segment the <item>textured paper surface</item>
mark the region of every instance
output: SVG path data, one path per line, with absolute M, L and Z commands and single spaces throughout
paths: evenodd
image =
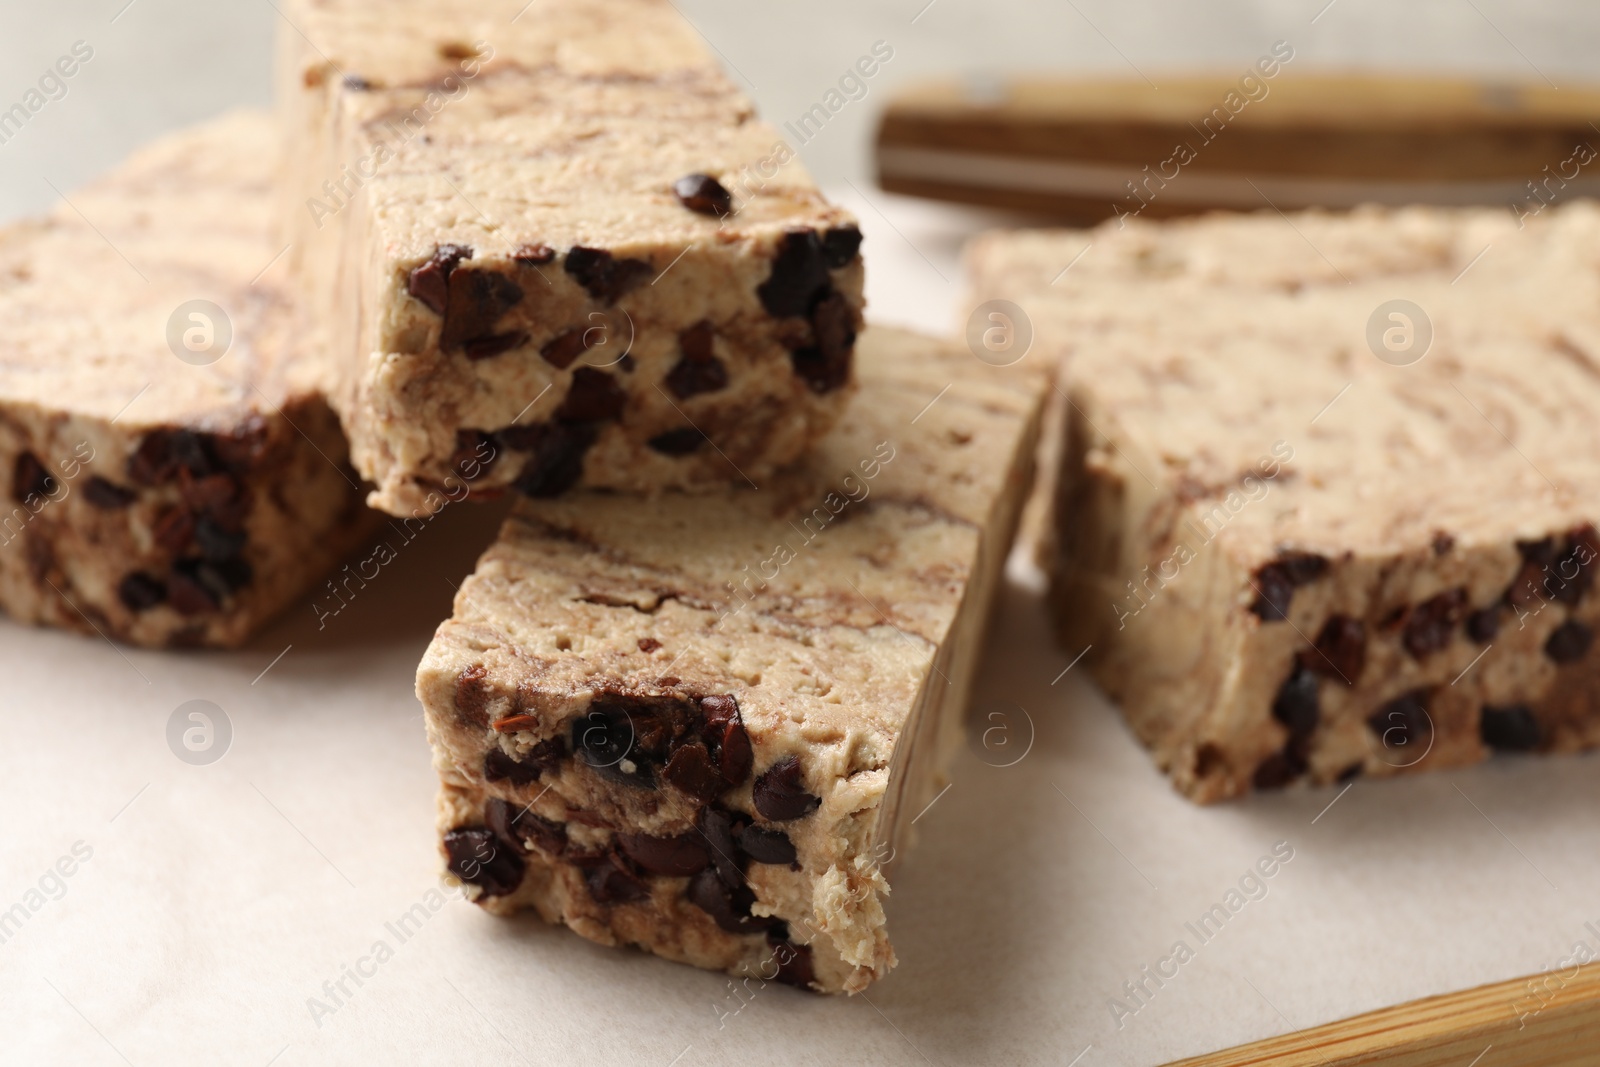
M 1014 566 L 977 689 L 975 742 L 955 766 L 952 787 L 919 817 L 920 842 L 899 871 L 889 917 L 901 967 L 862 998 L 824 999 L 777 986 L 734 988 L 727 979 L 630 952 L 606 950 L 531 918 L 503 922 L 437 893 L 432 770 L 412 686 L 414 666 L 461 579 L 495 528 L 499 507 L 450 507 L 321 629 L 308 603 L 240 653 L 156 654 L 0 621 L 0 811 L 0 933 L 0 1058 L 9 1062 L 278 1064 L 403 1063 L 729 1064 L 970 1063 L 1153 1065 L 1432 994 L 1535 973 L 1568 957 L 1579 940 L 1600 952 L 1600 824 L 1594 759 L 1500 760 L 1470 771 L 1194 808 L 1171 792 L 1111 708 L 1048 638 L 1036 587 Z M 958 300 L 954 251 L 978 215 L 845 192 L 866 226 L 875 313 L 909 324 L 946 326 Z M 225 756 L 205 766 L 180 761 L 166 739 L 173 712 L 196 699 L 224 710 L 233 732 Z M 1203 940 L 1189 925 L 1234 901 L 1239 906 Z M 1247 877 L 1274 848 L 1293 857 L 1260 882 Z M 1538 1003 L 1506 1004 L 1508 1018 Z

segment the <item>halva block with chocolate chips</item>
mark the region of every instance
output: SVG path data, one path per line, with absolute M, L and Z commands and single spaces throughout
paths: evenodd
M 43 219 L 8 226 L 0 242 L 0 332 L 7 341 L 0 367 L 0 608 L 20 621 L 61 626 L 144 645 L 236 645 L 320 577 L 364 527 L 366 513 L 335 416 L 318 394 L 314 366 L 283 290 L 260 276 L 274 258 L 274 161 L 261 150 L 275 141 L 275 126 L 265 115 L 240 113 L 158 141 Z
M 520 503 L 459 594 L 420 666 L 417 686 L 442 783 L 438 816 L 446 865 L 483 907 L 499 915 L 529 909 L 604 945 L 631 945 L 703 967 L 825 991 L 859 991 L 894 965 L 883 912 L 889 861 L 905 846 L 910 823 L 936 795 L 969 688 L 987 614 L 1029 482 L 1038 398 L 1031 384 L 977 362 L 963 347 L 877 328 L 862 336 L 859 395 L 812 456 L 758 488 L 642 499 L 594 492 Z
M 1319 784 L 1471 764 L 1498 752 L 1570 752 L 1600 744 L 1600 651 L 1593 642 L 1600 606 L 1593 584 L 1600 547 L 1600 210 L 1585 202 L 1521 220 L 1502 210 L 1369 209 L 1348 215 L 1230 216 L 1018 238 L 1018 261 L 1065 263 L 1093 245 L 1059 284 L 1017 298 L 1057 324 L 1065 403 L 1053 600 L 1066 652 L 1081 653 L 1179 789 L 1199 802 L 1306 781 Z
M 849 398 L 853 347 L 862 321 L 860 234 L 850 214 L 827 203 L 776 131 L 761 121 L 667 0 L 490 0 L 465 7 L 436 0 L 293 0 L 282 37 L 279 85 L 299 147 L 287 164 L 290 257 L 318 322 L 328 331 L 337 385 L 332 393 L 361 473 L 375 482 L 374 506 L 406 516 L 435 507 L 437 487 L 487 442 L 496 456 L 473 480 L 476 496 L 491 496 L 510 487 L 543 499 L 578 485 L 638 491 L 758 482 L 816 442 Z

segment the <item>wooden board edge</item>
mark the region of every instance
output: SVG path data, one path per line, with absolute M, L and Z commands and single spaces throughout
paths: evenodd
M 1545 973 L 1420 1000 L 1219 1052 L 1174 1062 L 1167 1067 L 1514 1067 L 1591 1067 L 1600 1055 L 1600 960 L 1587 960 Z

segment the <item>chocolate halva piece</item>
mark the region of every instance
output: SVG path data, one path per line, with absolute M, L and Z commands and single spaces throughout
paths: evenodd
M 264 114 L 238 113 L 154 142 L 46 218 L 8 226 L 0 246 L 0 328 L 8 342 L 0 376 L 0 588 L 0 608 L 13 618 L 149 646 L 237 645 L 320 578 L 369 526 L 358 481 L 348 465 L 337 420 L 320 393 L 319 357 L 276 273 L 263 273 L 281 249 L 275 234 L 274 160 L 275 124 Z
M 1501 753 L 1562 753 L 1600 746 L 1600 658 L 1592 637 L 1599 622 L 1600 506 L 1592 458 L 1600 444 L 1600 270 L 1591 252 L 1600 236 L 1600 209 L 1581 202 L 1518 221 L 1502 211 L 1409 208 L 1281 217 L 1272 212 L 1161 224 L 1132 220 L 1091 232 L 990 234 L 970 251 L 978 300 L 1008 298 L 1029 316 L 1035 355 L 1057 363 L 1060 467 L 1049 546 L 1053 605 L 1065 651 L 1085 658 L 1178 789 L 1202 803 L 1257 789 L 1458 767 Z
M 490 435 L 508 446 L 471 481 L 476 500 L 517 489 L 544 498 L 581 486 L 636 491 L 711 489 L 765 479 L 814 445 L 850 400 L 855 340 L 862 327 L 861 233 L 849 213 L 828 203 L 777 131 L 763 122 L 668 0 L 487 0 L 467 7 L 420 0 L 289 0 L 279 91 L 301 148 L 286 161 L 287 262 L 331 348 L 331 394 L 376 507 L 409 518 L 443 507 L 461 433 Z M 575 418 L 586 374 L 607 374 L 618 403 L 602 417 Z M 360 70 L 358 85 L 337 73 Z
M 874 329 L 861 338 L 859 395 L 813 455 L 765 485 L 648 501 L 591 490 L 520 502 L 462 590 L 419 668 L 417 686 L 441 779 L 439 827 L 444 866 L 485 909 L 503 916 L 526 908 L 605 945 L 631 945 L 696 965 L 827 992 L 859 991 L 894 965 L 882 907 L 893 857 L 907 845 L 910 822 L 937 793 L 960 723 L 986 616 L 1029 481 L 1040 397 L 1034 383 L 977 362 L 965 348 L 898 331 Z

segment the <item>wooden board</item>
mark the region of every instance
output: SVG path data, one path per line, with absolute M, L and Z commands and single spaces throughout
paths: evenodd
M 1020 79 L 991 85 L 949 80 L 915 84 L 890 101 L 878 131 L 876 153 L 879 182 L 886 190 L 955 201 L 1037 210 L 1086 224 L 1129 211 L 1155 218 L 1214 209 L 1348 207 L 1367 202 L 1507 205 L 1532 197 L 1547 199 L 1600 193 L 1600 89 L 1501 84 L 1460 79 L 1302 73 L 1282 65 L 1272 78 L 1237 74 L 1162 78 L 1159 89 L 1139 80 Z
M 1177 1063 L 1173 1067 L 1352 1067 L 1363 1064 L 1390 1067 L 1589 1067 L 1600 1062 L 1600 966 L 1592 964 L 1422 1000 Z

